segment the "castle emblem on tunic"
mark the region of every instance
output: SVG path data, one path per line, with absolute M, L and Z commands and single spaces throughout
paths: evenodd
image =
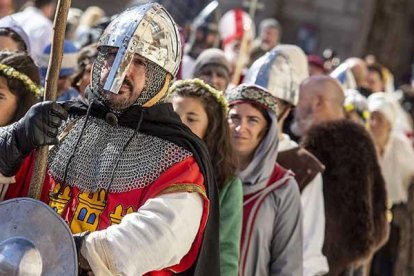
M 70 227 L 73 233 L 77 233 L 85 231 L 93 231 L 98 230 L 99 218 L 106 206 L 105 197 L 106 199 L 106 191 L 103 189 L 95 193 L 81 192 L 78 197 L 79 202 L 76 208 L 74 215 L 70 224 Z
M 49 206 L 54 210 L 61 216 L 68 203 L 70 199 L 71 193 L 71 188 L 68 186 L 65 187 L 61 193 L 61 190 L 62 184 L 58 183 L 57 183 L 54 188 L 49 194 Z
M 114 212 L 109 215 L 111 221 L 111 225 L 115 224 L 119 224 L 124 216 L 128 214 L 133 213 L 134 211 L 132 207 L 127 208 L 125 214 L 124 213 L 124 209 L 122 205 L 118 205 L 115 209 Z

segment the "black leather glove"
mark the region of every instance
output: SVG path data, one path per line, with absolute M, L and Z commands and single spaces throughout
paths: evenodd
M 58 128 L 61 124 L 63 119 L 67 119 L 67 112 L 62 106 L 56 103 L 48 102 L 42 102 L 31 107 L 24 117 L 14 124 L 0 128 L 0 172 L 5 176 L 14 176 L 20 167 L 26 156 L 39 146 L 53 144 L 57 144 L 58 142 L 57 136 L 58 132 Z
M 23 155 L 28 154 L 40 146 L 58 144 L 58 129 L 62 123 L 62 121 L 67 119 L 68 115 L 67 111 L 58 103 L 48 101 L 39 103 L 31 107 L 24 117 L 18 121 L 14 129 L 14 133 L 16 137 L 17 146 Z

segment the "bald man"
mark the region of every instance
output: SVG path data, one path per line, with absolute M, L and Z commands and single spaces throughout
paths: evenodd
M 292 131 L 298 136 L 303 136 L 309 130 L 311 126 L 328 121 L 339 120 L 345 118 L 343 107 L 344 99 L 345 99 L 344 92 L 338 81 L 328 76 L 312 76 L 301 83 L 300 89 L 299 102 L 295 110 L 295 118 L 292 127 Z
M 297 134 L 301 135 L 301 145 L 318 158 L 325 166 L 325 170 L 322 175 L 325 212 L 325 236 L 323 251 L 328 260 L 329 270 L 329 275 L 362 275 L 363 269 L 360 265 L 367 262 L 369 258 L 387 239 L 388 225 L 386 218 L 386 200 L 385 183 L 378 162 L 374 144 L 369 134 L 364 127 L 346 119 L 343 112 L 344 93 L 339 83 L 334 79 L 328 76 L 317 76 L 306 79 L 300 86 L 299 102 L 296 108 L 293 129 Z

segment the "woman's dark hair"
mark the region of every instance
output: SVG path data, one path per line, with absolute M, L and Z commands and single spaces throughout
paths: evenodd
M 265 107 L 264 108 L 261 104 L 251 101 L 253 102 L 249 102 L 252 106 L 258 110 L 266 120 L 267 124 L 267 127 L 269 127 L 271 123 L 271 119 Z
M 237 163 L 231 143 L 230 136 L 230 131 L 227 120 L 227 115 L 221 105 L 208 90 L 193 83 L 188 83 L 173 90 L 172 98 L 176 96 L 194 98 L 200 100 L 207 115 L 208 120 L 208 124 L 205 137 L 203 139 L 209 151 L 219 191 L 223 188 L 229 180 L 234 177 Z
M 36 95 L 31 91 L 28 88 L 23 82 L 17 79 L 6 76 L 3 72 L 0 71 L 0 76 L 4 77 L 7 81 L 7 85 L 12 94 L 16 96 L 17 100 L 17 108 L 10 124 L 15 122 L 22 118 L 26 113 L 31 106 L 38 102 Z M 40 80 L 39 69 L 35 64 L 33 60 L 27 53 L 23 52 L 0 52 L 0 64 L 5 64 L 28 76 L 35 84 L 40 85 Z
M 270 128 L 271 123 L 271 119 L 265 107 L 264 107 L 258 103 L 254 102 L 250 102 L 250 104 L 260 112 L 265 119 L 266 121 L 266 128 L 262 131 L 259 133 L 259 137 L 262 138 L 266 136 L 268 131 Z
M 28 51 L 27 46 L 25 42 L 21 36 L 18 33 L 7 27 L 0 27 L 0 36 L 8 37 L 14 41 L 18 46 L 18 50 L 21 51 L 27 52 Z

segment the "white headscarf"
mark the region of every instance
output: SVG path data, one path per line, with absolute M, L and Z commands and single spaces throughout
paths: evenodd
M 270 127 L 266 135 L 256 149 L 252 160 L 246 168 L 238 173 L 238 176 L 241 180 L 243 184 L 244 195 L 252 194 L 266 187 L 273 172 L 276 163 L 278 143 L 278 139 L 277 135 L 278 131 L 277 124 L 277 116 L 273 111 L 267 110 L 267 112 L 271 120 Z
M 378 92 L 371 94 L 368 98 L 368 108 L 369 112 L 378 112 L 382 114 L 389 122 L 391 125 L 393 129 L 394 127 L 397 119 L 398 113 L 398 104 L 394 98 L 390 95 L 383 92 Z

